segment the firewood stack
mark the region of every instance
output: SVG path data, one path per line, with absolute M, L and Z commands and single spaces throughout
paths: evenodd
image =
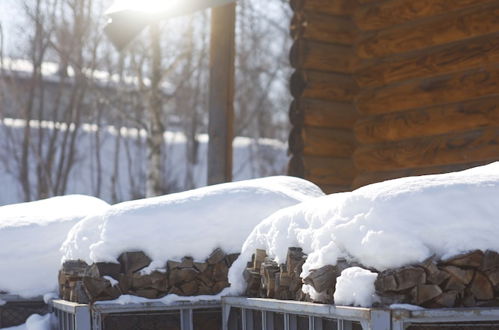
M 226 254 L 221 249 L 217 249 L 203 262 L 196 262 L 190 257 L 185 257 L 180 261 L 168 260 L 163 271 L 154 271 L 144 275 L 140 271 L 150 265 L 151 259 L 143 252 L 139 251 L 122 253 L 118 259 L 119 263 L 112 263 L 100 262 L 89 265 L 80 260 L 74 261 L 66 261 L 59 273 L 59 281 L 60 297 L 65 300 L 81 303 L 88 303 L 103 300 L 113 300 L 123 294 L 128 294 L 153 299 L 159 298 L 172 293 L 182 296 L 209 295 L 217 294 L 229 285 L 227 277 L 228 269 L 237 258 L 239 254 Z
M 380 305 L 384 306 L 397 303 L 406 303 L 431 308 L 458 307 L 480 307 L 499 306 L 499 254 L 495 252 L 475 250 L 446 260 L 438 260 L 434 257 L 428 259 L 421 263 L 380 272 L 375 283 L 376 294 L 380 297 Z M 247 283 L 247 296 L 252 297 L 271 298 L 285 300 L 292 300 L 311 301 L 323 303 L 334 303 L 333 298 L 337 279 L 343 270 L 349 267 L 358 266 L 367 268 L 353 262 L 348 262 L 344 259 L 339 259 L 336 265 L 327 265 L 311 271 L 306 278 L 301 279 L 300 275 L 306 256 L 300 248 L 289 248 L 286 263 L 279 265 L 268 256 L 264 250 L 256 250 L 244 273 L 244 277 Z M 302 292 L 302 284 L 311 285 L 318 294 L 314 301 Z
M 448 259 L 439 261 L 434 258 L 429 259 L 420 264 L 386 271 L 380 273 L 375 283 L 376 291 L 380 297 L 383 304 L 398 303 L 408 303 L 429 308 L 458 307 L 480 307 L 499 306 L 499 254 L 492 251 L 481 252 L 480 249 Z

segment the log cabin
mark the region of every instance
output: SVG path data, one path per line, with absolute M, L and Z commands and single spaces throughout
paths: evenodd
M 290 80 L 290 89 L 294 99 L 289 112 L 292 128 L 289 140 L 290 159 L 288 174 L 305 178 L 317 184 L 328 193 L 347 191 L 372 183 L 405 176 L 442 173 L 461 170 L 499 160 L 499 0 L 290 0 L 293 13 L 291 32 L 294 41 L 290 54 L 290 60 L 295 71 Z

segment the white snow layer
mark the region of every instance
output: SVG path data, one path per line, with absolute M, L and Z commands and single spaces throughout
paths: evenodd
M 28 318 L 24 324 L 14 327 L 4 328 L 4 330 L 48 330 L 55 329 L 56 325 L 56 319 L 54 314 L 47 314 L 42 316 L 38 314 L 32 314 Z
M 57 288 L 57 276 L 62 255 L 59 250 L 66 237 L 68 232 L 77 222 L 93 212 L 100 212 L 110 205 L 96 198 L 78 195 L 70 195 L 33 202 L 9 205 L 0 207 L 0 290 L 25 297 L 33 297 L 53 291 Z
M 62 248 L 64 259 L 81 259 L 91 263 L 101 261 L 116 262 L 117 257 L 124 251 L 143 250 L 153 261 L 150 270 L 164 267 L 166 260 L 179 259 L 185 256 L 191 256 L 196 260 L 203 261 L 214 250 L 219 247 L 227 253 L 240 253 L 242 244 L 248 235 L 259 222 L 276 211 L 314 197 L 323 196 L 322 191 L 310 182 L 296 178 L 280 176 L 217 185 L 175 194 L 123 203 L 112 206 L 102 214 L 84 219 L 72 228 Z
M 337 279 L 334 297 L 334 303 L 340 305 L 367 306 L 371 306 L 377 299 L 375 292 L 374 283 L 377 277 L 377 274 L 365 269 L 358 267 L 352 267 L 343 270 L 341 274 Z
M 241 294 L 246 287 L 241 274 L 256 248 L 264 249 L 280 263 L 284 262 L 288 247 L 302 247 L 308 258 L 303 268 L 302 277 L 307 276 L 310 270 L 329 264 L 334 265 L 338 257 L 353 259 L 367 267 L 373 267 L 379 270 L 420 262 L 433 255 L 444 258 L 474 249 L 499 251 L 499 162 L 460 172 L 446 174 L 404 178 L 373 184 L 348 193 L 334 194 L 315 199 L 278 211 L 260 223 L 253 231 L 243 245 L 242 254 L 230 269 L 231 294 Z

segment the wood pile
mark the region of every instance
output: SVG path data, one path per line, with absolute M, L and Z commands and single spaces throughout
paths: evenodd
M 216 249 L 204 262 L 196 262 L 190 257 L 185 257 L 180 261 L 168 260 L 164 268 L 144 275 L 140 272 L 151 263 L 151 259 L 142 251 L 126 252 L 121 254 L 118 259 L 119 263 L 100 262 L 89 265 L 82 260 L 66 261 L 59 273 L 59 285 L 60 297 L 65 300 L 81 303 L 88 303 L 104 300 L 113 300 L 123 294 L 128 294 L 153 299 L 159 298 L 172 293 L 182 296 L 209 295 L 217 294 L 229 285 L 227 277 L 228 269 L 237 258 L 239 254 L 227 254 L 220 249 Z
M 380 273 L 375 283 L 376 291 L 380 297 L 383 304 L 400 303 L 408 303 L 429 308 L 458 307 L 482 307 L 499 306 L 499 254 L 492 251 L 481 252 L 480 249 L 445 260 L 438 260 L 431 258 L 419 264 L 386 271 Z
M 443 260 L 438 260 L 434 257 L 428 259 L 421 263 L 394 269 L 390 269 L 379 273 L 375 283 L 376 294 L 380 297 L 379 305 L 384 306 L 397 303 L 404 303 L 422 306 L 427 308 L 464 307 L 482 307 L 499 306 L 499 254 L 495 252 L 475 250 L 471 252 Z M 302 267 L 307 257 L 300 248 L 289 248 L 286 262 L 280 265 L 268 256 L 264 250 L 256 250 L 244 273 L 244 277 L 247 283 L 247 290 L 246 295 L 250 297 L 271 298 L 285 300 L 311 301 L 323 303 L 334 303 L 333 298 L 337 279 L 344 269 L 355 266 L 362 266 L 339 258 L 336 265 L 327 265 L 311 271 L 307 278 L 300 278 Z M 302 292 L 303 283 L 312 286 L 319 295 L 315 300 Z

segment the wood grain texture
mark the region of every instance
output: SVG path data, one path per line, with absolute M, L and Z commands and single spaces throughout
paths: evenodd
M 295 69 L 308 70 L 318 70 L 326 72 L 351 73 L 357 69 L 359 62 L 354 54 L 353 47 L 312 41 L 304 39 L 297 39 L 292 46 L 290 53 L 290 63 Z
M 499 127 L 492 128 L 480 129 L 467 132 L 407 140 L 390 143 L 384 143 L 373 145 L 362 145 L 357 148 L 354 154 L 354 161 L 358 169 L 363 172 L 380 171 L 387 171 L 400 169 L 459 164 L 464 164 L 472 162 L 499 160 Z
M 300 136 L 301 140 L 297 145 L 302 145 L 303 155 L 310 156 L 319 156 L 343 158 L 351 157 L 356 147 L 356 143 L 354 135 L 351 130 L 330 129 L 305 127 L 301 129 Z
M 495 127 L 499 127 L 499 95 L 493 96 L 455 104 L 449 104 L 403 112 L 383 115 L 363 117 L 355 124 L 355 132 L 357 140 L 362 143 L 371 144 L 388 141 L 394 141 L 420 137 L 438 135 L 455 132 L 471 130 L 476 128 Z
M 456 164 L 440 166 L 416 168 L 378 172 L 366 172 L 358 174 L 353 181 L 352 188 L 355 189 L 370 184 L 398 178 L 424 175 L 439 174 L 459 171 L 488 164 L 491 161 L 486 161 L 484 162 L 475 162 L 460 164 Z
M 462 42 L 455 43 L 401 56 L 397 55 L 386 58 L 369 61 L 360 69 L 356 73 L 356 80 L 361 87 L 372 87 L 390 84 L 394 82 L 415 78 L 428 77 L 480 67 L 488 64 L 499 63 L 499 33 L 496 33 Z
M 482 6 L 469 10 L 448 15 L 444 17 L 436 17 L 430 21 L 424 20 L 401 26 L 395 26 L 391 28 L 368 34 L 364 39 L 359 42 L 357 49 L 358 55 L 362 58 L 369 58 L 378 57 L 407 52 L 466 39 L 499 31 L 499 7 L 496 3 L 494 6 Z
M 363 30 L 377 30 L 423 18 L 430 17 L 479 5 L 494 2 L 495 0 L 402 0 L 392 0 L 376 4 L 372 4 L 368 6 L 361 6 L 355 13 L 355 23 Z
M 292 124 L 295 125 L 330 128 L 335 128 L 352 129 L 358 117 L 356 107 L 351 103 L 331 102 L 309 99 L 295 99 L 290 106 L 290 119 Z
M 319 12 L 304 11 L 304 12 L 295 13 L 292 19 L 290 31 L 293 39 L 303 39 L 346 45 L 353 45 L 356 41 L 359 35 L 358 30 L 353 22 L 350 18 L 339 16 L 332 16 Z
M 302 159 L 304 166 L 304 177 L 317 184 L 331 184 L 349 186 L 352 184 L 353 180 L 357 173 L 352 158 L 313 157 L 315 156 L 303 156 Z
M 441 104 L 459 102 L 490 95 L 497 94 L 499 90 L 499 66 L 487 67 L 452 74 L 429 78 L 409 81 L 396 85 L 372 89 L 364 89 L 357 98 L 356 103 L 358 110 L 364 114 L 376 114 L 387 113 Z
M 351 15 L 355 10 L 357 6 L 356 1 L 348 0 L 290 0 L 290 5 L 293 11 L 309 11 L 323 13 L 330 15 Z
M 291 94 L 296 98 L 306 98 L 330 101 L 350 102 L 353 101 L 358 92 L 358 87 L 352 76 L 348 75 L 332 73 L 327 73 L 319 71 L 311 71 L 299 70 L 294 73 L 291 78 L 290 87 Z

